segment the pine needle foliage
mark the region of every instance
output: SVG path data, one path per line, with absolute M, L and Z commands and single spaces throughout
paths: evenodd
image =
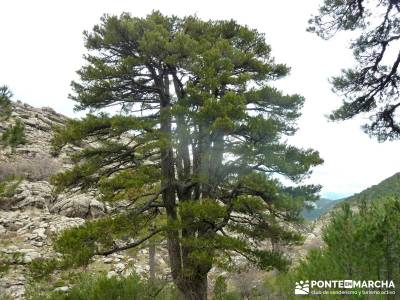
M 6 129 L 3 133 L 1 137 L 1 141 L 3 145 L 12 147 L 13 148 L 26 143 L 25 132 L 25 127 L 21 120 L 18 119 L 15 123 L 16 124 L 12 125 Z
M 11 91 L 8 86 L 4 85 L 0 87 L 0 120 L 5 120 L 9 118 L 11 114 L 12 110 L 11 98 L 13 97 L 13 93 Z
M 126 300 L 175 300 L 180 299 L 177 290 L 164 282 L 157 282 L 155 285 L 141 279 L 137 274 L 132 274 L 125 278 L 120 278 L 114 277 L 108 278 L 103 274 L 96 276 L 80 276 L 77 283 L 67 292 L 59 291 L 48 292 L 36 291 L 34 290 L 29 293 L 27 299 L 32 300 L 107 300 L 111 299 Z
M 356 64 L 349 68 L 345 68 L 340 76 L 333 77 L 331 81 L 334 92 L 343 97 L 343 104 L 329 115 L 331 120 L 347 120 L 360 115 L 369 117 L 363 126 L 365 132 L 381 141 L 400 139 L 399 109 L 400 105 L 400 46 L 400 2 L 396 0 L 323 0 L 317 15 L 312 17 L 308 30 L 315 33 L 323 39 L 329 39 L 341 32 L 353 32 L 358 35 L 350 42 Z
M 399 290 L 400 278 L 400 272 L 398 267 L 400 243 L 400 226 L 398 221 L 400 217 L 400 199 L 396 197 L 386 197 L 373 202 L 359 201 L 353 210 L 347 201 L 337 210 L 332 213 L 332 219 L 323 231 L 323 239 L 325 243 L 325 247 L 321 249 L 312 249 L 304 260 L 293 270 L 283 275 L 277 285 L 287 293 L 279 296 L 283 298 L 296 299 L 293 295 L 293 287 L 296 281 L 305 280 L 335 280 L 342 278 L 356 280 L 393 281 L 395 289 L 382 288 L 383 291 L 388 290 L 397 294 Z M 390 294 L 378 295 L 376 299 L 397 299 L 396 295 Z M 337 296 L 332 295 L 326 299 L 341 299 L 343 295 Z M 365 295 L 355 296 L 355 299 L 363 299 Z

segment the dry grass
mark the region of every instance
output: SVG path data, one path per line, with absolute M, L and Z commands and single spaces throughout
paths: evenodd
M 50 177 L 60 171 L 62 167 L 62 165 L 58 160 L 48 156 L 40 156 L 35 158 L 29 159 L 21 159 L 17 161 L 9 162 L 5 162 L 0 164 L 0 182 L 8 178 L 13 177 L 23 178 L 34 181 L 49 180 Z

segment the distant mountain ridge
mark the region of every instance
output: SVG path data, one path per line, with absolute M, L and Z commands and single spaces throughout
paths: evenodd
M 314 208 L 304 209 L 303 208 L 302 214 L 305 219 L 310 221 L 314 220 L 328 212 L 329 210 L 340 202 L 344 199 L 332 200 L 324 198 L 322 198 L 312 203 Z

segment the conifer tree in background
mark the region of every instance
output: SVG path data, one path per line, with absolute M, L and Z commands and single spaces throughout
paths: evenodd
M 11 103 L 11 99 L 13 96 L 13 94 L 9 88 L 5 85 L 1 86 L 0 87 L 0 120 L 8 119 L 11 114 L 12 107 Z
M 362 127 L 369 134 L 375 136 L 381 141 L 400 138 L 400 124 L 398 118 L 400 102 L 400 0 L 353 0 L 341 1 L 325 0 L 319 10 L 319 14 L 311 19 L 309 30 L 326 39 L 333 37 L 339 31 L 355 31 L 360 32 L 359 37 L 350 44 L 357 63 L 355 67 L 344 70 L 342 76 L 334 77 L 332 83 L 335 92 L 344 96 L 343 105 L 336 110 L 330 116 L 332 120 L 346 120 L 361 114 L 368 114 L 370 121 Z
M 112 203 L 122 201 L 126 206 L 111 216 L 65 232 L 56 243 L 58 250 L 71 258 L 84 264 L 94 254 L 105 255 L 137 246 L 156 237 L 166 239 L 173 282 L 187 299 L 207 299 L 207 274 L 213 266 L 233 267 L 235 263 L 232 259 L 234 255 L 241 256 L 258 267 L 284 269 L 288 263 L 281 253 L 264 248 L 262 242 L 272 240 L 283 244 L 298 243 L 302 237 L 288 226 L 301 221 L 300 212 L 304 201 L 314 199 L 319 187 L 300 185 L 300 181 L 310 174 L 310 168 L 323 162 L 312 149 L 299 149 L 281 142 L 285 136 L 293 135 L 304 99 L 298 95 L 286 95 L 267 84 L 288 74 L 288 67 L 275 63 L 263 35 L 233 21 L 203 21 L 195 17 L 180 18 L 163 16 L 156 11 L 145 18 L 137 18 L 125 13 L 120 16 L 104 16 L 91 32 L 86 32 L 87 63 L 79 72 L 80 82 L 73 82 L 74 93 L 71 97 L 80 110 L 90 109 L 91 113 L 85 119 L 71 121 L 66 128 L 60 129 L 54 140 L 55 151 L 67 143 L 85 144 L 85 149 L 74 155 L 75 167 L 57 176 L 54 181 L 60 189 L 76 187 L 83 189 L 98 188 L 103 200 Z M 279 176 L 290 179 L 296 186 L 285 186 L 277 180 Z M 114 114 L 106 114 L 107 109 L 112 109 Z
M 11 146 L 13 149 L 19 145 L 25 144 L 26 140 L 25 139 L 25 127 L 20 119 L 16 119 L 13 125 L 8 126 L 2 133 L 0 137 L 0 143 L 4 146 Z M 12 104 L 11 100 L 13 96 L 13 94 L 9 87 L 5 85 L 0 86 L 0 121 L 6 121 L 10 119 L 12 112 Z
M 293 283 L 306 278 L 318 280 L 335 280 L 343 278 L 359 281 L 393 281 L 394 288 L 381 287 L 382 291 L 390 290 L 396 294 L 382 294 L 376 299 L 397 299 L 396 295 L 399 293 L 400 279 L 400 270 L 399 266 L 400 256 L 400 201 L 398 197 L 388 197 L 386 198 L 376 198 L 374 202 L 359 201 L 355 207 L 351 207 L 347 202 L 343 203 L 340 209 L 333 211 L 331 221 L 323 230 L 323 240 L 326 246 L 322 249 L 312 249 L 306 258 L 295 269 L 284 275 L 280 282 L 284 286 L 289 299 L 296 298 L 293 294 Z M 340 295 L 327 297 L 327 299 L 338 299 L 344 296 Z

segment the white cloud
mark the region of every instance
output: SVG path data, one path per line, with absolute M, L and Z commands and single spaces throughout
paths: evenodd
M 42 1 L 2 0 L 0 4 L 0 83 L 8 84 L 15 93 L 17 98 L 36 106 L 50 106 L 58 111 L 71 116 L 73 104 L 67 97 L 70 91 L 69 82 L 76 77 L 75 72 L 83 63 L 82 56 L 85 51 L 83 44 L 82 31 L 96 24 L 103 13 L 117 14 L 126 11 L 138 16 L 144 16 L 155 8 L 166 14 L 175 14 L 181 16 L 195 13 L 200 17 L 206 19 L 233 19 L 265 33 L 267 41 L 272 45 L 273 53 L 277 61 L 286 63 L 292 67 L 291 76 L 276 85 L 289 93 L 300 93 L 306 97 L 304 114 L 299 123 L 300 129 L 297 136 L 289 140 L 297 145 L 318 149 L 326 163 L 316 169 L 310 181 L 324 185 L 323 194 L 333 193 L 347 195 L 361 190 L 397 172 L 400 161 L 398 142 L 379 144 L 362 133 L 359 128 L 360 120 L 342 123 L 328 123 L 323 116 L 340 103 L 340 99 L 331 93 L 327 79 L 352 63 L 351 52 L 348 48 L 348 36 L 342 35 L 334 40 L 326 42 L 313 35 L 306 32 L 307 21 L 310 15 L 315 12 L 321 0 L 260 1 L 251 0 L 243 1 L 198 1 L 158 0 L 136 1 L 128 0 L 110 1 L 106 0 L 66 1 L 40 0 Z

